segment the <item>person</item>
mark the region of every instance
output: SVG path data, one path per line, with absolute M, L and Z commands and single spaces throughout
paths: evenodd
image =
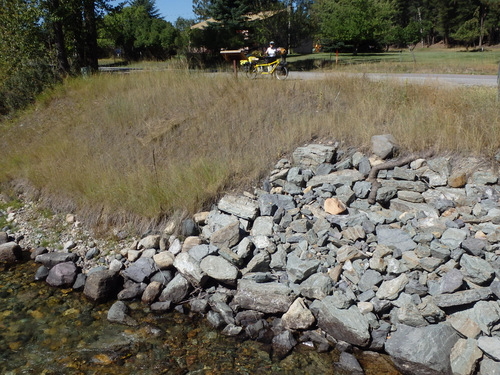
M 267 63 L 271 63 L 271 62 L 275 61 L 277 54 L 277 50 L 273 41 L 271 41 L 265 53 L 265 54 L 267 57 Z

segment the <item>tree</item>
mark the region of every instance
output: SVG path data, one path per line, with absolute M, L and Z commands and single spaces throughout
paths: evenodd
M 150 18 L 160 18 L 160 14 L 158 8 L 157 9 L 155 0 L 133 0 L 129 3 L 131 7 L 138 7 L 142 6 L 143 7 Z
M 390 30 L 392 24 L 391 23 L 392 10 L 390 2 L 382 0 L 318 0 L 312 7 L 313 14 L 319 26 L 319 36 L 323 41 L 324 45 L 339 43 L 345 43 L 353 46 L 356 53 L 360 46 L 370 43 L 375 43 L 384 38 Z

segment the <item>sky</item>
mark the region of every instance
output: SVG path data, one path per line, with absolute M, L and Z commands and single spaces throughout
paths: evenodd
M 187 19 L 191 19 L 196 18 L 192 11 L 192 0 L 156 0 L 156 5 L 162 17 L 166 20 L 174 24 L 178 17 L 182 17 Z

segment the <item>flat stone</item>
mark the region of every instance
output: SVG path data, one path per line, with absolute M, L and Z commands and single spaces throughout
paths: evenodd
M 231 285 L 236 285 L 236 281 L 239 274 L 239 270 L 232 264 L 225 259 L 220 256 L 209 255 L 201 260 L 200 266 L 201 270 L 210 277 L 218 281 Z
M 395 248 L 402 252 L 406 251 L 413 250 L 417 247 L 417 244 L 413 241 L 408 233 L 403 230 L 399 229 L 391 229 L 393 228 L 379 226 L 376 230 L 378 242 L 380 244 Z
M 273 218 L 272 216 L 260 216 L 255 219 L 253 226 L 250 232 L 251 236 L 272 236 L 273 234 L 273 227 L 274 223 Z
M 334 159 L 336 152 L 337 148 L 333 146 L 324 145 L 316 144 L 312 144 L 303 147 L 299 147 L 294 151 L 292 155 L 294 163 L 305 169 L 310 169 L 315 170 L 320 164 L 325 163 L 331 163 Z
M 482 256 L 486 248 L 487 242 L 487 241 L 480 239 L 474 238 L 470 238 L 465 240 L 461 243 L 462 248 L 468 252 L 470 254 L 476 256 Z
M 239 222 L 235 221 L 217 230 L 211 235 L 210 239 L 210 243 L 214 246 L 220 248 L 225 247 L 229 248 L 235 246 L 240 240 L 240 233 Z
M 481 329 L 478 324 L 471 319 L 467 315 L 469 314 L 459 313 L 455 313 L 448 317 L 447 320 L 455 330 L 465 337 L 474 339 L 478 337 L 481 332 Z
M 358 287 L 361 292 L 366 292 L 364 291 L 372 290 L 381 283 L 383 279 L 382 278 L 381 274 L 375 270 L 371 269 L 367 269 L 362 275 L 358 284 Z
M 422 327 L 412 327 L 405 325 L 397 325 L 397 328 L 386 341 L 385 348 L 386 352 L 391 356 L 398 370 L 406 374 L 419 374 L 434 375 L 451 374 L 451 368 L 450 357 L 451 351 L 455 344 L 460 338 L 456 331 L 447 324 L 440 323 Z
M 463 276 L 461 272 L 457 269 L 452 269 L 451 271 L 446 273 L 442 278 L 440 283 L 439 290 L 440 293 L 452 293 L 456 291 L 462 287 L 463 281 Z
M 478 361 L 482 356 L 482 352 L 478 347 L 476 340 L 468 338 L 470 339 L 459 339 L 452 349 L 450 357 L 451 367 L 453 374 L 460 375 L 471 375 L 475 369 Z
M 277 210 L 281 208 L 285 211 L 287 211 L 296 207 L 295 202 L 292 196 L 287 195 L 275 194 L 261 194 L 258 199 L 258 203 L 261 215 L 264 216 L 274 215 Z
M 156 272 L 154 260 L 150 258 L 139 258 L 139 259 L 128 267 L 128 268 L 120 273 L 125 277 L 131 279 L 139 283 L 143 282 L 149 278 L 153 274 Z
M 353 260 L 366 258 L 366 255 L 358 249 L 356 247 L 347 245 L 346 246 L 342 246 L 337 252 L 337 260 L 339 263 L 343 263 L 350 260 Z
M 307 182 L 307 186 L 311 186 L 313 188 L 321 186 L 327 184 L 338 186 L 346 185 L 352 187 L 355 182 L 364 180 L 364 176 L 360 172 L 356 170 L 347 169 L 334 172 L 327 175 L 315 176 Z
M 316 259 L 301 259 L 293 253 L 288 255 L 286 268 L 290 281 L 294 282 L 294 283 L 302 281 L 317 271 L 320 261 Z
M 201 286 L 207 281 L 208 277 L 203 271 L 200 266 L 199 262 L 197 261 L 186 252 L 182 252 L 176 256 L 173 266 L 195 287 Z
M 500 361 L 500 337 L 495 336 L 493 337 L 481 336 L 477 341 L 477 343 L 480 349 L 491 357 L 496 361 Z
M 73 253 L 57 252 L 53 252 L 51 253 L 47 253 L 39 255 L 35 259 L 36 263 L 41 263 L 45 266 L 50 269 L 57 264 L 65 262 L 76 262 L 78 257 L 77 254 Z
M 474 289 L 459 291 L 452 294 L 442 294 L 433 296 L 433 300 L 436 305 L 442 308 L 465 305 L 479 301 L 488 299 L 492 293 L 490 288 L 478 288 Z
M 241 279 L 238 283 L 237 292 L 234 298 L 234 302 L 242 308 L 252 310 L 273 314 L 281 312 L 282 313 L 286 312 L 294 301 L 295 300 L 295 296 L 290 288 L 283 284 L 275 282 L 265 283 L 259 283 L 249 280 Z
M 316 299 L 321 300 L 331 293 L 333 287 L 331 278 L 327 275 L 322 273 L 313 274 L 300 284 L 299 289 L 301 295 L 312 300 Z
M 481 362 L 479 373 L 480 374 L 496 375 L 500 375 L 500 361 L 495 361 L 486 357 L 483 357 L 483 359 Z
M 341 309 L 337 308 L 332 296 L 328 296 L 319 303 L 319 309 L 317 314 L 318 322 L 318 326 L 336 339 L 344 341 L 362 347 L 368 345 L 370 338 L 369 324 L 367 318 L 359 310 L 357 306 L 352 306 L 347 309 Z
M 247 197 L 243 196 L 226 195 L 219 201 L 218 206 L 220 210 L 244 219 L 251 220 L 255 219 L 259 211 L 259 207 L 257 202 Z

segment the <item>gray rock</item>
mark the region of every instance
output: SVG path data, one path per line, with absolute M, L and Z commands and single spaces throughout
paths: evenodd
M 218 250 L 215 246 L 211 245 L 203 244 L 199 244 L 201 245 L 196 245 L 189 249 L 188 253 L 195 261 L 199 262 L 208 255 L 215 254 L 219 251 Z M 175 257 L 173 260 L 175 261 Z
M 476 340 L 472 339 L 459 339 L 453 348 L 450 356 L 451 368 L 454 375 L 471 375 L 474 371 L 476 367 L 478 360 L 482 357 L 482 353 L 477 344 Z
M 300 284 L 299 289 L 301 295 L 312 300 L 316 299 L 321 300 L 331 293 L 332 289 L 332 281 L 330 277 L 322 273 L 315 273 L 309 277 L 304 281 Z
M 480 367 L 479 374 L 496 375 L 500 375 L 500 361 L 495 361 L 491 359 L 484 357 L 481 363 Z
M 260 311 L 261 312 L 273 314 L 281 312 L 283 313 L 287 311 L 295 299 L 291 289 L 285 285 L 276 282 L 264 283 L 260 283 L 250 280 L 241 279 L 238 283 L 237 292 L 234 298 L 234 302 L 242 308 L 244 309 Z
M 316 144 L 313 144 L 302 147 L 299 147 L 294 151 L 292 155 L 294 163 L 299 166 L 305 169 L 310 169 L 314 171 L 320 164 L 325 163 L 331 163 L 334 159 L 336 152 L 337 148 L 335 146 L 331 146 Z
M 170 301 L 175 304 L 182 302 L 186 298 L 189 293 L 191 286 L 187 279 L 182 276 L 181 274 L 177 274 L 167 286 L 163 290 L 159 298 L 160 302 Z
M 120 300 L 129 300 L 137 298 L 141 296 L 144 292 L 147 286 L 145 283 L 137 283 L 129 281 L 127 281 L 124 286 L 124 289 L 123 289 L 118 293 L 117 298 Z
M 491 288 L 478 288 L 477 289 L 473 289 L 461 291 L 456 292 L 452 294 L 442 294 L 433 296 L 433 300 L 436 305 L 442 308 L 465 305 L 476 302 L 482 300 L 488 299 L 491 295 Z
M 487 241 L 480 239 L 473 238 L 469 238 L 465 240 L 463 240 L 461 245 L 463 249 L 467 251 L 468 253 L 472 255 L 481 257 L 484 253 L 485 249 L 486 249 Z
M 272 216 L 260 216 L 255 219 L 253 226 L 250 232 L 251 236 L 272 236 L 273 232 L 273 224 L 274 224 Z
M 209 303 L 212 310 L 218 313 L 222 318 L 226 324 L 235 324 L 234 313 L 230 306 L 225 302 L 225 296 L 219 293 L 217 293 L 209 298 Z
M 471 183 L 481 185 L 485 185 L 496 184 L 498 181 L 498 175 L 489 171 L 477 171 L 472 174 L 471 179 Z
M 251 220 L 255 219 L 259 211 L 259 207 L 257 202 L 247 197 L 243 196 L 226 195 L 219 201 L 218 206 L 220 210 L 244 219 Z
M 138 244 L 138 249 L 159 249 L 161 235 L 150 235 L 141 239 Z
M 60 263 L 51 268 L 47 277 L 46 281 L 49 285 L 57 287 L 67 287 L 72 286 L 76 278 L 78 271 L 76 265 L 72 262 L 63 262 L 65 263 Z
M 416 192 L 412 191 L 398 191 L 397 196 L 400 200 L 409 202 L 413 203 L 417 203 L 419 204 L 424 202 L 424 198 L 421 193 Z
M 128 315 L 128 308 L 125 303 L 121 301 L 117 301 L 112 305 L 108 311 L 107 318 L 110 322 L 122 324 L 130 326 L 137 326 L 139 323 Z
M 415 304 L 410 302 L 405 304 L 399 308 L 396 312 L 396 316 L 399 323 L 407 325 L 413 327 L 422 327 L 428 325 L 428 323 L 420 312 Z
M 369 324 L 365 315 L 361 314 L 357 306 L 352 306 L 348 309 L 340 309 L 336 307 L 333 297 L 329 296 L 318 303 L 319 309 L 317 312 L 318 326 L 336 339 L 344 341 L 362 347 L 368 345 L 370 339 Z
M 243 329 L 242 327 L 237 326 L 233 324 L 228 324 L 220 333 L 226 336 L 234 337 L 239 335 Z
M 477 323 L 482 332 L 487 335 L 490 335 L 492 330 L 494 326 L 500 322 L 500 305 L 498 301 L 478 301 L 472 309 L 467 311 L 470 319 Z
M 35 258 L 36 263 L 41 263 L 45 266 L 50 269 L 57 264 L 65 262 L 76 262 L 78 258 L 77 254 L 73 253 L 53 252 L 51 253 L 47 253 L 39 255 Z
M 95 272 L 88 274 L 83 292 L 85 296 L 92 300 L 97 301 L 103 301 L 108 300 L 116 296 L 122 284 L 122 279 L 117 273 L 107 270 L 103 270 Z
M 495 336 L 493 337 L 481 336 L 477 341 L 477 343 L 480 349 L 488 355 L 494 360 L 496 361 L 500 361 L 500 337 Z
M 208 277 L 203 271 L 200 266 L 199 262 L 197 261 L 187 253 L 181 253 L 176 256 L 174 262 L 174 267 L 195 287 L 201 286 L 207 281 Z
M 219 256 L 210 255 L 202 259 L 200 266 L 201 270 L 210 277 L 216 280 L 226 284 L 232 285 L 236 285 L 236 281 L 239 273 L 239 270 L 232 264 L 223 258 Z
M 471 281 L 476 284 L 481 285 L 487 285 L 492 281 L 495 276 L 495 271 L 493 268 L 486 260 L 465 254 L 460 258 L 460 265 L 462 268 L 462 272 L 465 278 Z
M 404 325 L 398 325 L 396 331 L 392 333 L 386 342 L 385 347 L 386 352 L 391 356 L 398 370 L 405 374 L 420 375 L 434 375 L 451 374 L 450 354 L 453 347 L 460 337 L 453 328 L 446 324 L 441 323 L 417 328 Z
M 181 235 L 185 237 L 194 236 L 198 235 L 199 234 L 199 230 L 198 226 L 193 219 L 190 218 L 184 219 L 181 224 Z
M 380 244 L 395 248 L 402 252 L 416 249 L 417 244 L 413 241 L 408 233 L 403 230 L 379 226 L 376 230 L 378 242 Z
M 374 289 L 374 287 L 381 283 L 383 279 L 380 273 L 374 270 L 370 269 L 368 269 L 362 275 L 358 284 L 358 287 L 361 292 L 363 292 Z
M 0 263 L 11 264 L 18 262 L 22 259 L 22 248 L 15 242 L 7 242 L 0 245 Z
M 360 172 L 356 170 L 348 170 L 350 169 L 333 172 L 327 175 L 321 176 L 315 176 L 307 182 L 307 186 L 310 186 L 314 188 L 321 186 L 325 184 L 329 184 L 335 186 L 339 186 L 346 185 L 350 187 L 356 182 L 359 181 L 364 180 L 364 176 Z
M 441 243 L 442 243 L 448 246 L 452 249 L 458 248 L 465 239 L 467 235 L 467 231 L 459 229 L 453 228 L 448 228 L 442 235 L 440 239 Z
M 391 200 L 392 199 L 398 194 L 397 190 L 395 188 L 386 186 L 382 186 L 377 190 L 376 201 L 380 203 L 380 204 L 384 206 L 388 205 Z
M 166 301 L 162 302 L 155 302 L 150 305 L 150 307 L 151 311 L 158 312 L 165 312 L 169 310 L 170 310 L 171 306 L 172 305 L 170 301 Z
M 357 198 L 362 199 L 363 199 L 367 198 L 371 190 L 372 184 L 371 182 L 367 181 L 356 181 L 353 187 L 353 191 Z
M 296 207 L 295 202 L 292 196 L 287 195 L 275 194 L 261 194 L 258 199 L 258 204 L 260 211 L 260 215 L 265 216 L 274 215 L 279 208 L 283 208 L 286 212 L 287 211 Z
M 354 355 L 345 351 L 343 351 L 340 355 L 338 364 L 340 368 L 341 368 L 346 371 L 351 375 L 364 374 L 364 372 L 360 364 Z
M 301 259 L 293 253 L 288 255 L 286 270 L 290 280 L 295 283 L 302 281 L 317 271 L 320 261 L 316 259 L 309 259 L 303 260 Z
M 439 293 L 452 293 L 456 291 L 462 287 L 463 281 L 463 276 L 461 272 L 457 269 L 453 269 L 444 275 L 441 280 L 439 288 Z
M 379 289 L 376 294 L 377 298 L 382 300 L 384 299 L 393 300 L 399 297 L 400 292 L 404 290 L 409 281 L 409 280 L 406 274 L 402 274 L 396 278 L 391 280 L 385 281 L 380 285 Z
M 250 272 L 265 272 L 269 270 L 269 266 L 271 258 L 270 257 L 269 253 L 267 251 L 263 250 L 263 251 L 258 252 L 249 262 L 246 267 L 242 270 L 242 274 L 246 274 Z
M 126 269 L 120 272 L 124 277 L 135 281 L 139 283 L 143 282 L 149 279 L 156 271 L 154 260 L 151 258 L 144 258 L 140 257 L 137 261 L 133 263 Z
M 212 233 L 210 240 L 211 244 L 219 248 L 227 247 L 228 248 L 235 246 L 240 240 L 240 233 L 239 222 L 235 221 L 219 229 Z
M 291 332 L 287 330 L 274 337 L 272 341 L 273 355 L 280 359 L 284 358 L 293 348 L 297 343 L 293 336 Z
M 49 269 L 43 265 L 41 265 L 37 270 L 34 279 L 36 281 L 42 281 L 46 279 L 49 273 Z
M 381 159 L 385 159 L 392 156 L 398 150 L 398 146 L 397 142 L 394 137 L 390 134 L 385 134 L 383 135 L 376 135 L 372 136 L 371 140 L 372 152 L 376 155 L 380 157 Z

